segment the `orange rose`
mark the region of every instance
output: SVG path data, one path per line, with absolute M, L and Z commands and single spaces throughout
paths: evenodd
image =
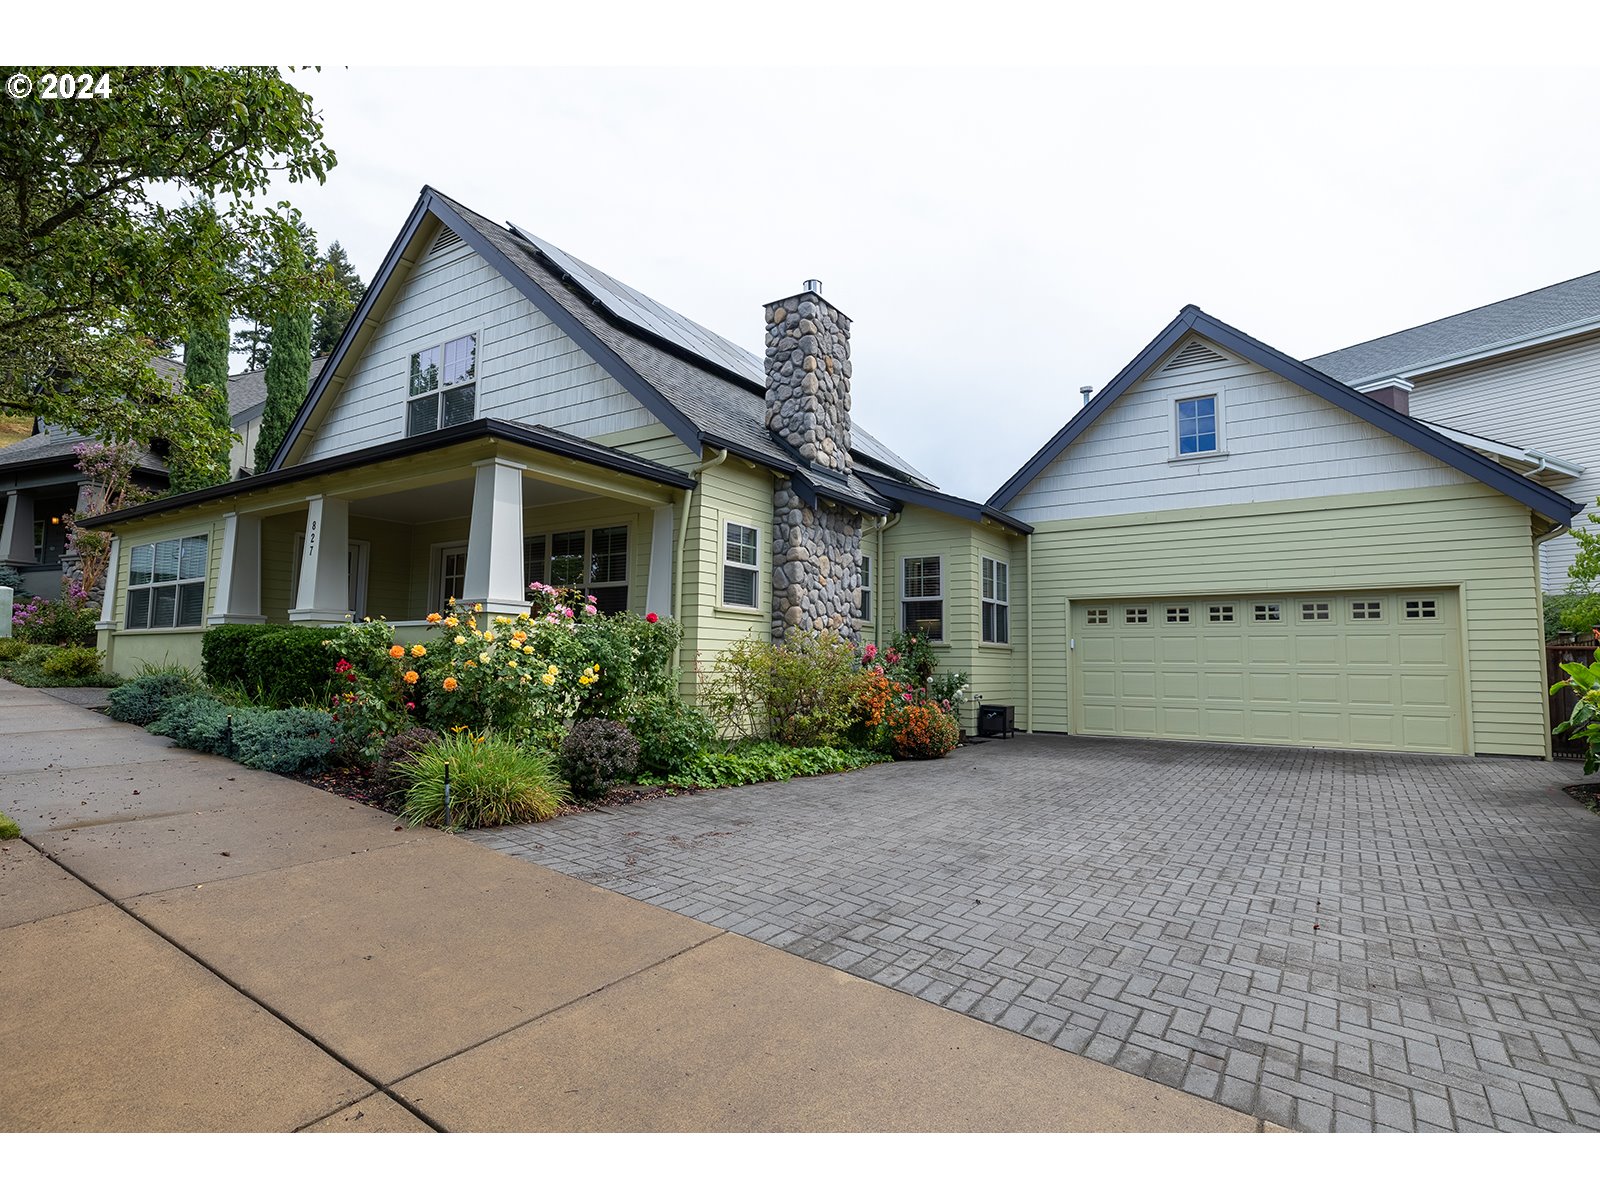
M 458 681 L 453 677 L 446 677 L 442 683 L 443 689 L 447 692 L 452 692 L 458 689 Z
M 418 673 L 414 670 L 407 670 L 403 677 L 406 684 L 411 685 L 416 684 L 420 678 Z
M 389 652 L 390 658 L 399 659 L 404 657 L 406 652 L 402 646 L 398 645 L 393 645 Z

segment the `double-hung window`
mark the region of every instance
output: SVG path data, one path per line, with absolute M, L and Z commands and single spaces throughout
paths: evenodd
M 476 357 L 476 334 L 467 335 L 412 353 L 410 357 L 406 433 L 410 437 L 470 421 L 475 413 Z
M 902 560 L 902 630 L 924 636 L 931 641 L 943 641 L 942 559 L 938 556 L 909 557 Z
M 1217 396 L 1206 396 L 1176 400 L 1176 448 L 1179 456 L 1217 453 L 1220 449 Z
M 759 608 L 759 529 L 730 521 L 725 523 L 722 601 L 724 606 L 742 608 Z
M 872 558 L 864 553 L 861 557 L 860 580 L 860 618 L 862 625 L 875 625 L 875 611 L 873 606 L 872 577 Z
M 1009 643 L 1009 565 L 1005 562 L 985 557 L 981 558 L 982 583 L 982 641 L 986 643 L 1005 644 Z
M 200 535 L 135 546 L 131 551 L 125 629 L 158 629 L 196 627 L 202 625 L 207 561 L 207 535 Z

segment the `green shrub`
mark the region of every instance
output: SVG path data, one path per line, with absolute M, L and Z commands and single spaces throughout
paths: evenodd
M 296 774 L 320 771 L 327 768 L 335 749 L 334 724 L 328 712 L 307 708 L 270 709 L 264 708 L 233 709 L 233 757 L 246 767 L 283 774 Z
M 196 694 L 200 689 L 199 683 L 193 672 L 179 668 L 155 672 L 143 673 L 112 691 L 109 697 L 109 714 L 113 719 L 139 725 L 148 725 L 159 717 L 166 707 L 177 698 Z
M 445 769 L 448 764 L 452 797 L 448 818 L 450 828 L 476 828 L 550 819 L 569 795 L 550 755 L 494 733 L 476 736 L 454 732 L 419 750 L 411 760 L 397 763 L 394 770 L 409 781 L 408 798 L 402 811 L 409 824 L 445 825 Z
M 19 659 L 27 649 L 27 644 L 15 638 L 0 639 L 0 662 L 10 662 Z
M 53 600 L 35 597 L 13 608 L 13 636 L 21 641 L 43 645 L 93 646 L 97 640 L 95 626 L 100 614 L 99 608 L 91 604 L 78 592 L 68 598 Z
M 276 625 L 226 625 L 209 628 L 202 640 L 202 667 L 207 683 L 223 687 L 237 687 L 254 702 L 275 706 L 325 703 L 332 686 L 333 671 L 340 655 L 328 642 L 330 634 L 326 629 Z
M 10 587 L 13 591 L 13 603 L 22 604 L 34 594 L 26 587 L 24 577 L 20 571 L 8 565 L 0 565 L 0 587 Z
M 664 776 L 694 756 L 708 749 L 716 738 L 716 730 L 709 718 L 674 695 L 645 697 L 632 703 L 625 721 L 639 744 L 638 768 L 641 772 Z
M 903 759 L 931 759 L 942 758 L 951 752 L 960 741 L 960 728 L 955 718 L 935 701 L 906 704 L 890 711 L 888 722 L 894 756 Z
M 20 828 L 16 822 L 4 813 L 0 811 L 0 840 L 10 840 L 20 837 Z
M 1600 594 L 1576 589 L 1565 593 L 1546 595 L 1544 599 L 1545 640 L 1552 640 L 1563 632 L 1586 634 L 1593 628 L 1600 625 Z
M 632 779 L 638 767 L 639 743 L 626 726 L 618 722 L 596 718 L 576 722 L 562 741 L 558 756 L 559 764 L 575 798 L 588 802 L 600 800 L 615 783 Z
M 102 659 L 99 650 L 83 647 L 62 647 L 53 651 L 40 666 L 44 674 L 64 684 L 83 678 L 101 674 Z
M 1576 693 L 1572 714 L 1568 719 L 1555 726 L 1553 732 L 1584 743 L 1585 751 L 1584 774 L 1591 774 L 1600 771 L 1600 651 L 1596 652 L 1594 663 L 1560 663 L 1560 669 L 1569 677 L 1552 685 L 1550 691 L 1553 696 L 1557 691 L 1570 690 Z
M 409 782 L 397 771 L 399 764 L 410 760 L 423 749 L 439 740 L 440 734 L 425 726 L 412 726 L 387 739 L 379 752 L 373 768 L 373 778 L 376 785 L 390 802 L 403 800 Z
M 845 771 L 887 761 L 886 755 L 863 749 L 823 747 L 788 747 L 769 742 L 759 742 L 716 752 L 700 752 L 669 773 L 657 776 L 641 776 L 641 782 L 683 789 L 716 788 L 790 779 L 798 777 Z
M 159 716 L 147 726 L 149 732 L 168 738 L 181 747 L 214 754 L 228 754 L 231 748 L 229 718 L 233 710 L 213 697 L 205 694 L 194 694 L 175 698 L 169 702 Z
M 730 741 L 764 735 L 787 746 L 828 746 L 840 744 L 853 720 L 854 699 L 859 683 L 855 646 L 832 631 L 806 633 L 792 628 L 779 645 L 750 638 L 736 643 L 720 653 L 704 694 L 707 708 Z

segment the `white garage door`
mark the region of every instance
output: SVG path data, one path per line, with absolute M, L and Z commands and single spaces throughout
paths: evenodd
M 1454 753 L 1465 753 L 1459 605 L 1454 590 L 1307 595 L 1073 602 L 1073 697 L 1079 733 Z

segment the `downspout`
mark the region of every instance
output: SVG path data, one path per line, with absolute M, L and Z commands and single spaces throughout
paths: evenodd
M 1025 534 L 1025 558 L 1026 568 L 1025 596 L 1027 608 L 1025 620 L 1025 633 L 1026 639 L 1025 662 L 1027 717 L 1027 732 L 1032 733 L 1034 711 L 1034 677 L 1033 664 L 1034 660 L 1033 613 L 1034 608 L 1033 593 L 1033 582 L 1032 543 L 1031 534 Z
M 883 577 L 882 533 L 900 521 L 902 514 L 898 512 L 880 517 L 871 530 L 874 535 L 874 560 L 879 577 L 873 581 L 873 624 L 876 638 L 881 643 L 884 639 L 884 632 L 881 622 Z
M 1570 526 L 1558 526 L 1545 535 L 1533 539 L 1533 567 L 1535 574 L 1537 609 L 1536 613 L 1541 645 L 1540 661 L 1542 685 L 1542 694 L 1547 697 L 1550 693 L 1551 681 L 1549 677 L 1549 657 L 1544 648 L 1544 592 L 1542 563 L 1540 551 L 1542 545 L 1570 531 Z M 1548 716 L 1549 709 L 1546 702 L 1545 717 L 1541 723 L 1544 729 L 1545 761 L 1553 761 L 1553 735 Z
M 674 619 L 682 622 L 682 587 L 684 568 L 683 558 L 686 546 L 689 513 L 693 497 L 693 489 L 685 488 L 684 492 L 683 511 L 678 530 L 676 551 L 673 562 L 672 602 Z M 701 463 L 687 469 L 686 474 L 697 479 L 703 472 L 724 462 L 728 456 L 728 450 L 723 447 L 711 461 Z M 682 639 L 674 650 L 673 659 L 673 671 L 675 675 L 681 671 L 681 653 Z

